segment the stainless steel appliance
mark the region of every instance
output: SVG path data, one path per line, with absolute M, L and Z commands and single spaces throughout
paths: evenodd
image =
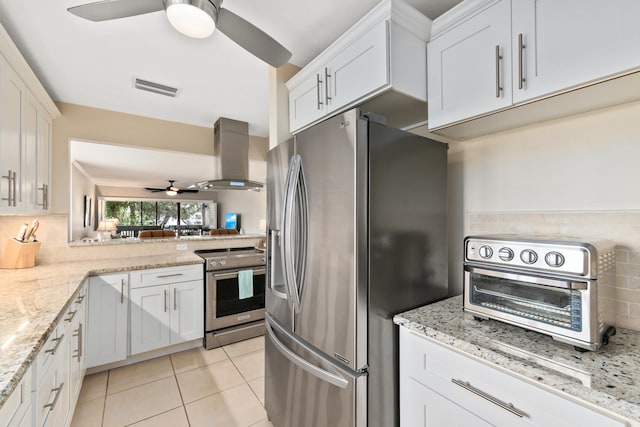
M 333 117 L 296 135 L 295 139 L 279 145 L 268 153 L 267 188 L 268 212 L 267 312 L 265 324 L 265 404 L 268 416 L 275 427 L 397 426 L 399 422 L 398 403 L 398 330 L 391 320 L 395 313 L 442 299 L 448 295 L 447 273 L 446 190 L 447 145 L 386 126 L 356 109 Z
M 265 294 L 265 253 L 255 248 L 234 248 L 217 250 L 196 251 L 205 261 L 205 347 L 209 349 L 217 347 L 264 334 Z M 252 270 L 252 279 L 253 291 L 244 295 L 240 294 L 240 285 L 238 276 L 242 270 Z
M 607 242 L 596 242 L 588 243 L 564 239 L 538 239 L 504 235 L 500 236 L 470 236 L 465 239 L 464 278 L 464 310 L 477 317 L 494 319 L 550 335 L 556 340 L 574 345 L 577 349 L 594 350 L 607 343 L 610 336 L 615 334 L 614 322 L 615 262 L 614 244 Z

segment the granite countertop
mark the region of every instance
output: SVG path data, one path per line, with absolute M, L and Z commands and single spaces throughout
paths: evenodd
M 219 235 L 211 236 L 207 235 L 201 236 L 187 236 L 163 238 L 151 238 L 143 239 L 131 237 L 127 238 L 121 238 L 101 240 L 90 238 L 74 241 L 67 243 L 71 247 L 97 246 L 106 245 L 116 245 L 139 244 L 166 242 L 183 242 L 221 240 L 254 239 L 266 238 L 266 234 L 234 234 L 232 235 Z
M 533 382 L 628 418 L 640 423 L 640 332 L 619 328 L 608 344 L 596 352 L 579 353 L 571 345 L 560 343 L 545 335 L 493 320 L 477 321 L 468 314 L 463 315 L 461 295 L 396 315 L 393 322 L 443 344 L 450 346 L 463 353 L 477 357 L 508 372 L 524 377 Z
M 83 281 L 91 275 L 154 268 L 203 263 L 203 259 L 192 253 L 183 253 L 179 255 L 162 255 L 143 257 L 110 259 L 63 263 L 56 265 L 45 265 L 19 270 L 0 270 L 0 409 L 22 378 L 57 322 L 63 315 Z

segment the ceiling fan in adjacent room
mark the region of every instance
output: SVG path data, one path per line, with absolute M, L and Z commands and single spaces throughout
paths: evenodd
M 171 25 L 180 32 L 188 36 L 196 38 L 205 38 L 211 35 L 216 27 L 236 43 L 255 56 L 274 67 L 278 67 L 287 63 L 291 56 L 290 52 L 274 39 L 254 25 L 227 9 L 221 7 L 222 0 L 105 0 L 68 8 L 68 11 L 77 16 L 94 21 L 103 21 L 122 18 L 164 10 Z
M 178 194 L 187 193 L 198 193 L 199 189 L 191 189 L 189 188 L 181 189 L 173 185 L 176 180 L 168 180 L 170 185 L 165 188 L 157 188 L 145 187 L 145 189 L 155 193 L 156 192 L 164 192 L 170 196 L 174 196 Z

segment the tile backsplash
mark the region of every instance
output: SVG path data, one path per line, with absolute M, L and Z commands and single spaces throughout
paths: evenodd
M 622 327 L 640 331 L 640 211 L 603 211 L 571 212 L 564 211 L 560 212 L 470 212 L 466 215 L 465 234 L 479 234 L 512 233 L 528 235 L 558 235 L 566 237 L 573 237 L 581 241 L 608 240 L 614 242 L 616 253 L 616 325 Z

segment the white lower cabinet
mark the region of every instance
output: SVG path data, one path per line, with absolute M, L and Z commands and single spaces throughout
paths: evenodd
M 131 278 L 130 309 L 131 313 L 130 334 L 131 338 L 130 351 L 132 355 L 204 337 L 204 294 L 202 274 L 202 265 L 190 266 L 187 270 L 172 268 L 147 270 L 139 272 L 133 272 Z M 186 280 L 194 277 L 195 272 L 200 278 L 196 280 Z M 178 283 L 169 283 L 173 281 L 178 281 Z
M 87 322 L 86 347 L 86 368 L 92 367 L 127 359 L 128 307 L 128 273 L 123 274 L 108 274 L 90 277 L 88 291 L 88 307 Z
M 32 369 L 29 368 L 18 385 L 17 385 L 0 410 L 0 425 L 10 427 L 27 426 L 31 426 L 32 415 L 31 406 L 32 399 L 31 395 Z
M 577 426 L 593 425 L 601 427 L 626 426 L 626 422 L 580 404 L 571 399 L 560 396 L 438 343 L 423 336 L 412 333 L 408 328 L 400 327 L 400 399 L 401 427 L 409 427 L 431 425 L 462 426 Z

